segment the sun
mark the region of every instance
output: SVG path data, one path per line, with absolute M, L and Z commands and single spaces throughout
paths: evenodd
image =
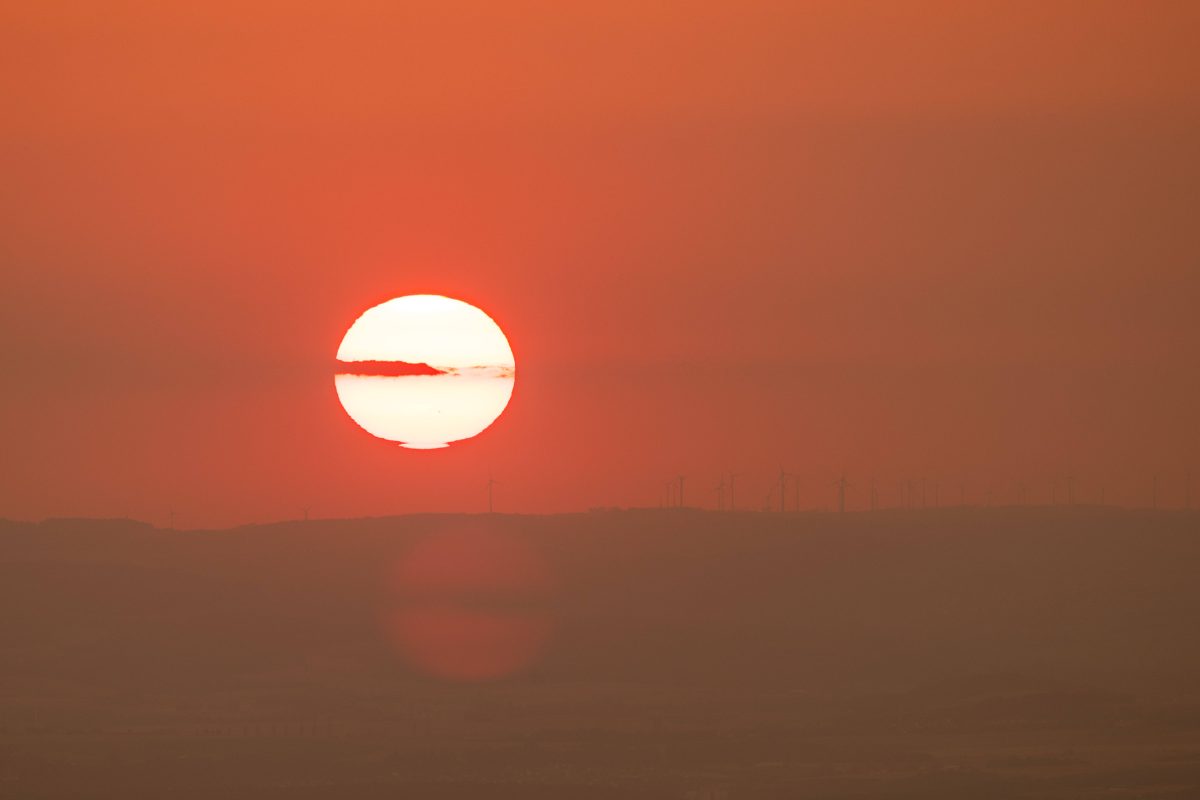
M 476 436 L 491 425 L 507 408 L 515 383 L 515 360 L 507 338 L 495 321 L 480 309 L 463 301 L 438 295 L 407 295 L 390 300 L 365 311 L 346 332 L 337 351 L 336 393 L 345 411 L 360 427 L 375 436 L 411 449 L 435 449 Z

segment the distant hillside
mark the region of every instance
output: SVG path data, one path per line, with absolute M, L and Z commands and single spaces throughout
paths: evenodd
M 970 672 L 1016 671 L 1116 684 L 1179 679 L 1200 669 L 1200 639 L 1194 635 L 1194 617 L 1200 609 L 1200 538 L 1196 514 L 1085 509 L 969 509 L 845 515 L 732 514 L 666 510 L 547 516 L 422 516 L 282 523 L 220 531 L 166 531 L 121 521 L 62 520 L 0 526 L 0 637 L 31 677 L 70 672 L 87 651 L 97 674 L 126 675 L 130 645 L 143 663 L 187 653 L 192 667 L 216 658 L 226 670 L 257 670 L 331 648 L 355 658 L 389 660 L 377 620 L 394 590 L 396 564 L 423 538 L 464 527 L 492 530 L 527 543 L 539 554 L 557 589 L 547 603 L 557 630 L 536 669 L 554 675 L 707 682 L 776 681 L 803 687 L 866 683 L 884 686 Z
M 622 511 L 555 516 L 425 516 L 288 523 L 214 531 L 168 531 L 122 520 L 53 520 L 40 524 L 0 522 L 0 796 L 52 798 L 398 798 L 881 798 L 933 800 L 1032 798 L 1195 797 L 1200 788 L 1200 703 L 1197 699 L 1200 539 L 1197 514 L 1076 509 L 972 509 L 837 515 Z

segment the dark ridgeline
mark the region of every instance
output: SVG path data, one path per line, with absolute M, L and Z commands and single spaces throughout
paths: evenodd
M 56 520 L 38 524 L 0 523 L 0 797 L 367 797 L 889 797 L 902 798 L 1194 796 L 1200 781 L 1200 639 L 1194 632 L 1200 604 L 1200 515 L 1183 511 L 1130 511 L 1066 506 L 800 515 L 643 510 L 552 516 L 479 515 L 307 521 L 215 531 L 168 531 L 129 521 Z M 399 559 L 426 536 L 462 525 L 481 526 L 533 544 L 554 575 L 557 634 L 528 671 L 493 683 L 459 685 L 410 670 L 381 631 Z

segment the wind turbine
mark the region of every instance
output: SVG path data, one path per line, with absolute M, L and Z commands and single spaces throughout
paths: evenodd
M 844 515 L 845 509 L 845 499 L 846 489 L 850 487 L 850 486 L 844 474 L 834 483 L 838 487 L 839 509 L 839 513 Z
M 718 486 L 714 487 L 713 491 L 717 492 L 717 510 L 724 510 L 725 478 L 722 476 L 721 480 Z
M 498 482 L 494 480 L 490 472 L 487 483 L 488 495 L 488 512 L 493 514 L 493 488 Z
M 786 473 L 781 465 L 779 471 L 779 493 L 780 513 L 786 511 L 786 480 L 790 475 L 790 473 Z
M 732 512 L 736 510 L 734 490 L 736 478 L 744 475 L 741 473 L 730 473 L 729 478 L 729 508 Z

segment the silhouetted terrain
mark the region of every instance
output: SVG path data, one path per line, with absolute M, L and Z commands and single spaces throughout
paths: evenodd
M 167 531 L 125 521 L 0 522 L 0 797 L 184 797 L 308 798 L 485 797 L 1155 798 L 1200 796 L 1200 636 L 1200 514 L 1083 508 L 1009 508 L 833 515 L 635 511 L 553 516 L 431 516 L 287 523 L 219 531 Z M 485 683 L 445 682 L 412 669 L 387 631 L 387 613 L 401 602 L 396 568 L 417 543 L 459 528 L 481 528 L 532 546 L 550 577 L 524 597 L 509 575 L 495 584 L 451 572 L 449 589 L 471 612 L 510 614 L 532 605 L 555 620 L 555 630 L 538 659 L 517 675 Z

